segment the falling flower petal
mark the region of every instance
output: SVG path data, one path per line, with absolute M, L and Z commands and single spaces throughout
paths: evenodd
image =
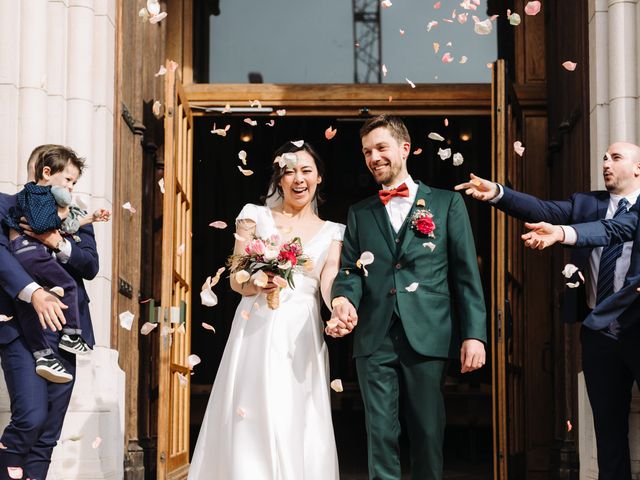
M 464 24 L 467 22 L 468 18 L 468 14 L 469 13 L 466 12 L 462 13 L 457 16 L 457 20 L 460 24 Z
M 438 22 L 436 21 L 430 21 L 427 25 L 427 32 L 430 32 L 432 28 L 438 25 Z
M 576 69 L 577 65 L 578 64 L 570 61 L 566 61 L 561 65 L 568 71 L 573 71 Z
M 162 12 L 157 15 L 154 15 L 149 18 L 149 23 L 152 24 L 156 24 L 158 23 L 167 17 L 167 12 Z
M 414 83 L 415 82 L 413 82 L 407 78 L 405 76 L 405 79 L 411 87 L 411 88 L 415 88 L 416 87 Z
M 55 286 L 49 290 L 50 292 L 58 296 L 59 297 L 64 297 L 64 290 L 62 287 L 58 286 Z
M 231 108 L 230 104 L 226 104 L 221 112 L 223 114 L 231 112 Z
M 101 444 L 102 442 L 102 438 L 99 436 L 97 436 L 92 443 L 92 447 L 93 449 L 97 449 Z
M 335 392 L 339 393 L 343 392 L 343 387 L 341 379 L 334 379 L 330 384 L 331 390 L 332 388 Z
M 159 187 L 162 194 L 166 193 L 165 192 L 165 187 L 164 178 L 161 178 L 158 182 Z
M 356 265 L 358 268 L 362 268 L 365 276 L 368 276 L 368 272 L 366 268 L 364 268 L 368 265 L 372 264 L 375 258 L 373 253 L 369 251 L 366 251 L 361 254 L 360 258 L 356 261 Z
M 161 336 L 164 337 L 165 337 L 173 333 L 174 331 L 174 329 L 166 325 L 163 325 L 161 328 Z
M 570 278 L 579 270 L 578 267 L 573 264 L 570 263 L 565 265 L 564 269 L 562 270 L 562 274 L 565 278 L 569 279 Z
M 12 320 L 13 316 L 9 316 L 2 314 L 0 314 L 0 322 L 4 322 Z
M 390 8 L 393 5 L 391 1 L 389 0 L 384 0 L 381 2 L 381 6 L 386 9 L 386 8 Z
M 237 282 L 241 284 L 247 282 L 251 277 L 251 276 L 248 271 L 242 270 L 235 273 L 234 277 L 236 281 Z
M 147 335 L 158 326 L 158 323 L 145 322 L 142 326 L 140 331 L 141 335 Z
M 160 119 L 163 115 L 163 106 L 161 102 L 157 100 L 153 103 L 152 108 L 152 112 L 156 118 Z
M 435 54 L 439 53 L 440 45 L 438 42 L 433 42 L 433 49 Z
M 181 256 L 184 254 L 185 250 L 185 245 L 184 243 L 179 245 L 176 251 L 176 256 L 180 257 Z
M 260 270 L 259 270 L 251 276 L 252 282 L 252 283 L 261 288 L 265 287 L 269 281 L 269 277 L 264 271 Z
M 216 134 L 223 137 L 226 137 L 227 133 L 231 127 L 231 125 L 227 125 L 223 128 L 216 128 L 216 126 L 214 122 L 214 126 L 210 133 L 215 134 Z
M 251 126 L 255 126 L 257 125 L 257 121 L 250 118 L 245 118 L 243 121 L 249 125 Z
M 388 71 L 386 66 L 384 63 L 381 68 L 381 70 L 384 78 L 385 77 L 386 77 Z
M 451 157 L 451 153 L 452 153 L 450 148 L 444 149 L 439 148 L 437 155 L 440 156 L 441 160 L 445 160 Z
M 388 98 L 388 102 L 392 102 L 393 98 L 393 96 L 389 96 Z
M 539 13 L 541 8 L 541 2 L 537 0 L 533 1 L 529 1 L 524 8 L 525 14 L 533 16 Z
M 280 288 L 286 288 L 288 284 L 286 280 L 282 277 L 278 275 L 276 275 L 272 278 L 272 282 Z
M 247 155 L 246 151 L 242 150 L 238 152 L 238 157 L 245 166 L 247 164 L 246 157 L 247 159 Z
M 441 5 L 441 2 L 439 1 L 437 2 L 433 5 L 434 10 L 435 9 L 440 9 Z
M 212 307 L 218 305 L 218 299 L 216 295 L 212 290 L 211 277 L 208 277 L 202 287 L 200 294 L 201 300 L 201 304 L 208 307 Z
M 219 221 L 215 221 L 209 224 L 209 226 L 218 229 L 225 229 L 227 228 L 227 224 L 226 222 L 217 220 Z
M 450 63 L 454 61 L 454 57 L 452 56 L 450 52 L 446 52 L 442 57 L 441 62 L 447 64 L 445 63 Z
M 279 116 L 285 116 L 286 114 L 286 109 L 278 109 L 277 111 L 276 109 L 276 114 Z
M 304 144 L 304 140 L 298 140 L 296 141 L 291 141 L 292 144 L 298 148 L 301 148 Z
M 131 330 L 133 322 L 135 315 L 131 312 L 127 310 L 127 311 L 120 313 L 119 316 L 120 326 L 128 330 Z
M 405 30 L 401 29 L 399 29 L 399 32 L 401 36 L 404 36 L 405 34 Z
M 464 158 L 462 154 L 458 152 L 453 155 L 453 165 L 455 166 L 459 166 L 464 162 Z
M 413 282 L 413 283 L 406 287 L 405 288 L 406 291 L 411 292 L 415 292 L 417 289 L 419 285 L 419 283 L 417 282 Z
M 459 62 L 460 64 L 464 64 L 468 61 L 468 57 L 463 55 L 460 59 Z
M 158 72 L 154 75 L 156 77 L 165 75 L 167 71 L 166 67 L 163 65 L 162 64 L 159 68 Z
M 160 7 L 159 0 L 147 0 L 146 4 L 146 8 L 150 15 L 156 15 L 160 13 Z
M 483 21 L 476 21 L 474 25 L 474 32 L 479 35 L 488 35 L 492 32 L 493 28 L 493 25 L 490 19 L 487 19 Z M 475 21 L 475 16 L 474 19 Z
M 260 100 L 254 100 L 250 102 L 250 107 L 253 107 L 262 108 L 262 104 L 261 104 Z
M 427 242 L 422 244 L 424 246 L 422 247 L 428 248 L 433 252 L 436 246 L 433 242 Z
M 240 166 L 238 166 L 239 171 L 245 176 L 249 176 L 253 175 L 254 172 L 252 170 L 244 169 Z
M 244 418 L 246 417 L 246 413 L 242 407 L 238 407 L 236 411 L 236 413 L 239 417 Z
M 578 275 L 582 282 L 585 283 L 586 283 L 585 279 L 581 271 L 578 271 Z
M 575 288 L 579 287 L 580 283 L 581 282 L 576 282 L 572 283 L 568 282 L 567 284 L 566 282 L 567 287 L 571 288 Z
M 142 8 L 139 12 L 138 14 L 141 18 L 143 22 L 145 22 L 149 19 L 149 15 L 150 16 L 148 11 L 146 8 Z
M 249 312 L 245 310 L 242 310 L 240 313 L 242 318 L 246 320 L 248 320 L 250 316 Z
M 334 138 L 337 132 L 337 129 L 333 129 L 332 126 L 329 126 L 325 131 L 325 138 L 328 140 L 330 140 Z
M 20 467 L 7 467 L 7 471 L 10 479 L 22 479 L 23 477 L 23 469 Z
M 414 150 L 413 154 L 416 155 L 420 155 L 422 152 L 423 151 L 422 148 L 416 148 L 418 149 Z
M 201 363 L 201 359 L 198 355 L 194 354 L 188 355 L 187 362 L 190 370 L 193 370 L 194 367 Z
M 515 153 L 519 155 L 519 156 L 523 156 L 525 149 L 525 147 L 523 147 L 521 141 L 515 141 L 513 145 Z
M 243 237 L 234 232 L 234 234 L 233 234 L 235 239 L 240 242 L 246 242 L 247 240 Z
M 517 26 L 521 23 L 521 19 L 520 15 L 514 12 L 507 17 L 509 21 L 509 23 L 513 26 Z
M 179 382 L 180 387 L 186 387 L 188 384 L 188 377 L 187 377 L 183 374 L 179 372 L 177 374 Z
M 215 334 L 216 332 L 215 328 L 211 325 L 205 322 L 202 322 L 202 327 L 207 330 L 213 331 Z
M 275 124 L 275 120 L 271 119 L 273 120 L 269 120 L 271 121 L 265 123 L 265 125 L 270 126 L 268 127 L 273 127 Z
M 572 429 L 572 425 L 570 420 L 567 420 L 566 422 L 567 428 L 567 432 L 570 432 Z
M 446 18 L 442 20 L 443 22 L 450 23 L 454 23 L 454 21 L 450 19 Z
M 435 132 L 431 132 L 428 134 L 428 138 L 432 140 L 438 141 L 442 141 L 446 140 L 439 134 Z
M 133 214 L 136 213 L 136 209 L 132 206 L 130 202 L 126 202 L 126 203 L 122 205 L 122 208 L 129 211 Z

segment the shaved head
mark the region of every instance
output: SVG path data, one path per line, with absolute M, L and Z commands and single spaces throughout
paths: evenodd
M 624 196 L 640 189 L 640 146 L 629 142 L 615 142 L 609 146 L 603 158 L 603 174 L 605 185 L 608 191 L 612 193 Z

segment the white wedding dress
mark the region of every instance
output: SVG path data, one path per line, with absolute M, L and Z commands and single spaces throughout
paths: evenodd
M 188 480 L 330 480 L 339 478 L 338 464 L 331 415 L 327 349 L 323 336 L 323 323 L 320 316 L 319 278 L 332 240 L 342 241 L 345 226 L 327 221 L 315 236 L 303 246 L 304 253 L 312 258 L 315 264 L 312 272 L 295 272 L 294 277 L 295 288 L 281 289 L 279 309 L 272 310 L 267 306 L 265 294 L 243 297 L 236 311 L 230 333 L 214 384 L 200 431 L 188 476 Z M 247 203 L 236 220 L 249 219 L 256 221 L 256 236 L 265 238 L 278 233 L 270 208 Z

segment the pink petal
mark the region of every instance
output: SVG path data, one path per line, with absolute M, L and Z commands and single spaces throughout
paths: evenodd
M 399 29 L 399 32 L 401 36 L 404 36 L 405 34 L 405 30 L 401 29 Z
M 9 321 L 14 317 L 12 316 L 7 316 L 3 314 L 0 314 L 0 322 L 4 322 Z
M 442 63 L 446 63 L 445 64 L 453 62 L 454 59 L 450 52 L 446 52 L 442 57 Z
M 233 234 L 236 240 L 240 242 L 246 242 L 247 240 L 243 237 L 234 232 L 234 234 Z
M 280 276 L 277 275 L 273 277 L 271 281 L 276 285 L 281 288 L 286 288 L 288 285 L 287 281 L 283 278 Z
M 441 5 L 441 2 L 439 1 L 437 2 L 433 5 L 434 10 L 435 9 L 440 9 Z
M 271 119 L 270 121 L 266 123 L 267 126 L 272 127 L 275 125 L 275 120 Z
M 570 61 L 565 61 L 562 65 L 565 69 L 569 71 L 573 71 L 576 69 L 577 65 L 578 64 Z
M 450 19 L 446 18 L 442 20 L 444 21 L 442 22 L 450 23 L 454 23 L 454 21 Z
M 97 436 L 92 443 L 92 447 L 93 449 L 97 449 L 100 445 L 102 442 L 102 438 L 99 436 Z
M 286 114 L 286 109 L 278 109 L 280 110 L 276 110 L 276 114 L 279 116 L 285 116 Z
M 331 380 L 330 386 L 335 392 L 339 393 L 343 392 L 343 386 L 341 380 L 342 379 L 336 379 L 332 381 Z
M 211 227 L 219 229 L 223 229 L 227 228 L 227 224 L 223 221 L 218 220 L 211 223 L 208 225 Z
M 381 6 L 386 9 L 386 8 L 390 8 L 393 5 L 391 1 L 389 0 L 384 0 L 381 2 Z
M 241 313 L 241 317 L 246 320 L 248 320 L 250 316 L 249 312 L 245 310 L 242 310 Z
M 467 22 L 468 18 L 468 12 L 463 12 L 465 13 L 462 13 L 457 16 L 457 20 L 460 24 L 464 24 Z
M 567 432 L 570 432 L 572 429 L 572 425 L 570 420 L 567 420 L 566 422 L 567 428 Z
M 448 127 L 449 123 L 449 121 L 447 117 L 446 119 L 445 117 L 444 122 L 445 127 Z
M 145 322 L 142 326 L 140 331 L 141 335 L 147 335 L 159 325 L 157 323 Z
M 525 152 L 525 147 L 523 147 L 521 141 L 515 141 L 513 145 L 515 153 L 519 155 L 519 156 L 523 156 L 524 150 Z
M 330 140 L 334 138 L 337 132 L 337 129 L 333 129 L 332 126 L 329 126 L 325 131 L 325 138 L 328 140 Z
M 166 74 L 167 70 L 165 66 L 163 65 L 162 64 L 159 68 L 158 72 L 154 75 L 156 77 L 161 76 Z
M 246 413 L 242 407 L 238 407 L 236 411 L 236 413 L 239 417 L 244 418 L 246 417 Z
M 415 155 L 420 155 L 422 152 L 423 151 L 422 148 L 418 148 L 412 153 Z
M 23 477 L 23 469 L 20 467 L 7 467 L 8 474 L 10 479 L 22 479 Z
M 243 121 L 251 126 L 255 126 L 257 125 L 257 121 L 253 120 L 250 118 L 245 118 Z
M 529 1 L 526 5 L 524 9 L 525 13 L 532 16 L 537 14 L 540 12 L 541 6 L 541 2 L 537 0 L 533 0 L 535 1 Z
M 229 113 L 231 111 L 231 107 L 230 104 L 226 104 L 222 111 L 221 112 L 222 114 Z
M 436 21 L 430 21 L 427 25 L 427 31 L 430 32 L 432 28 L 438 25 L 438 22 Z
M 214 331 L 212 332 L 216 333 L 215 328 L 211 325 L 205 322 L 202 322 L 202 327 L 207 330 Z
M 246 170 L 244 169 L 240 166 L 238 166 L 239 171 L 245 176 L 249 176 L 253 175 L 254 172 L 251 170 Z
M 183 243 L 178 246 L 176 253 L 177 256 L 181 256 L 184 254 L 185 250 L 185 244 Z
M 388 102 L 392 102 L 393 98 L 393 96 L 389 96 L 388 98 Z
M 154 24 L 156 24 L 163 20 L 163 19 L 167 17 L 167 12 L 162 12 L 157 15 L 155 15 L 149 18 L 149 23 Z

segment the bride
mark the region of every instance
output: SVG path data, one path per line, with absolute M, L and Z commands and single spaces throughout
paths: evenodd
M 231 288 L 243 296 L 238 306 L 202 424 L 188 476 L 189 480 L 329 480 L 339 478 L 337 457 L 331 417 L 327 348 L 323 338 L 323 323 L 320 317 L 320 295 L 328 306 L 332 282 L 338 270 L 344 225 L 319 219 L 315 210 L 319 185 L 322 181 L 323 167 L 320 157 L 307 142 L 299 147 L 288 141 L 274 156 L 286 159 L 284 167 L 275 162 L 267 198 L 267 206 L 246 204 L 236 219 L 237 238 L 233 253 L 243 253 L 246 243 L 255 236 L 266 238 L 277 233 L 283 241 L 299 237 L 306 255 L 313 260 L 313 270 L 294 273 L 295 289 L 287 288 L 280 291 L 280 306 L 273 311 L 267 306 L 266 295 L 277 288 L 271 281 L 263 288 L 247 283 L 239 285 L 231 275 Z

